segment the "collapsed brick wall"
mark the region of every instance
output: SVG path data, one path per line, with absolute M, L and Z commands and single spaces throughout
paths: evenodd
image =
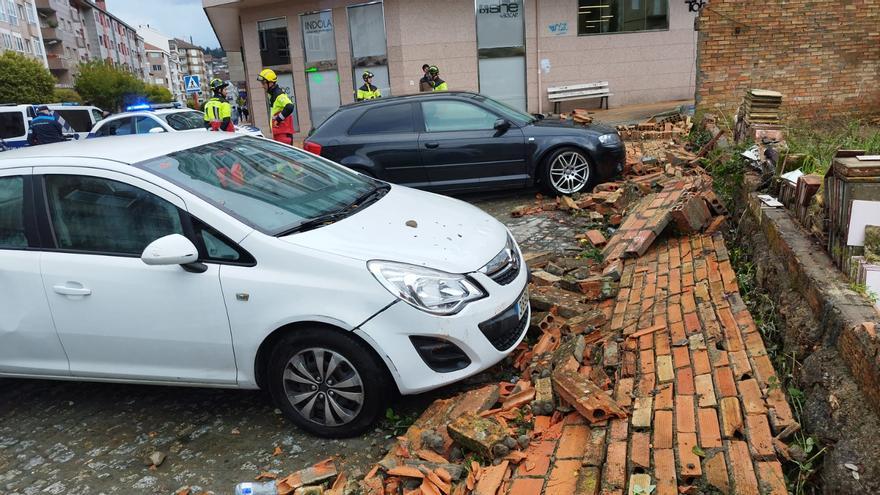
M 850 2 L 835 0 L 712 0 L 701 11 L 699 22 L 697 85 L 696 101 L 699 108 L 709 110 L 720 104 L 733 111 L 740 103 L 747 88 L 774 89 L 783 93 L 783 111 L 807 117 L 820 118 L 851 114 L 870 114 L 880 112 L 880 2 L 869 0 L 854 0 Z

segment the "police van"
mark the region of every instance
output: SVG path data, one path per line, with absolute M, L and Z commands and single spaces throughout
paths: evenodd
M 28 146 L 27 138 L 31 120 L 36 116 L 35 108 L 41 105 L 13 104 L 0 104 L 0 143 L 0 147 L 13 148 Z M 86 137 L 93 126 L 103 118 L 104 113 L 99 107 L 70 103 L 53 103 L 45 104 L 52 112 L 64 129 L 65 135 L 73 139 L 81 139 Z

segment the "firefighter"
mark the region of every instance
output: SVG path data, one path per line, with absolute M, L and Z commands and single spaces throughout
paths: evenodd
M 357 92 L 357 101 L 371 100 L 374 99 L 381 98 L 381 93 L 378 87 L 372 85 L 373 74 L 369 71 L 365 71 L 362 76 L 365 84 L 360 87 Z
M 286 144 L 292 144 L 293 140 L 294 127 L 292 117 L 294 106 L 290 98 L 277 83 L 277 75 L 272 69 L 265 69 L 260 72 L 257 78 L 262 85 L 268 96 L 271 109 L 270 124 L 272 128 L 273 139 Z
M 54 143 L 66 140 L 63 131 L 63 127 L 51 113 L 47 106 L 43 105 L 36 108 L 38 115 L 31 120 L 27 139 L 29 144 L 33 146 L 37 145 Z
M 228 83 L 214 77 L 210 82 L 210 86 L 213 96 L 206 103 L 204 107 L 204 125 L 208 130 L 234 132 L 235 128 L 232 119 L 231 107 L 226 98 Z
M 448 91 L 448 87 L 446 82 L 439 77 L 439 68 L 433 65 L 428 68 L 428 75 L 430 78 L 432 86 L 432 91 L 436 92 L 443 91 Z

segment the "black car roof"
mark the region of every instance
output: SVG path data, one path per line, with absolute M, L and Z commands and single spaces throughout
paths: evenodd
M 476 93 L 464 91 L 442 91 L 440 92 L 428 92 L 411 94 L 368 100 L 346 104 L 339 107 L 340 109 L 357 108 L 364 106 L 377 105 L 386 103 L 416 100 L 424 98 L 434 98 L 442 96 L 454 96 L 468 98 L 473 98 L 483 96 Z

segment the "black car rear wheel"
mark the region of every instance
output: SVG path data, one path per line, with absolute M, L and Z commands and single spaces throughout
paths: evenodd
M 544 160 L 541 170 L 541 182 L 546 189 L 556 195 L 570 195 L 587 190 L 593 181 L 594 169 L 587 155 L 581 149 L 570 147 L 557 149 Z

